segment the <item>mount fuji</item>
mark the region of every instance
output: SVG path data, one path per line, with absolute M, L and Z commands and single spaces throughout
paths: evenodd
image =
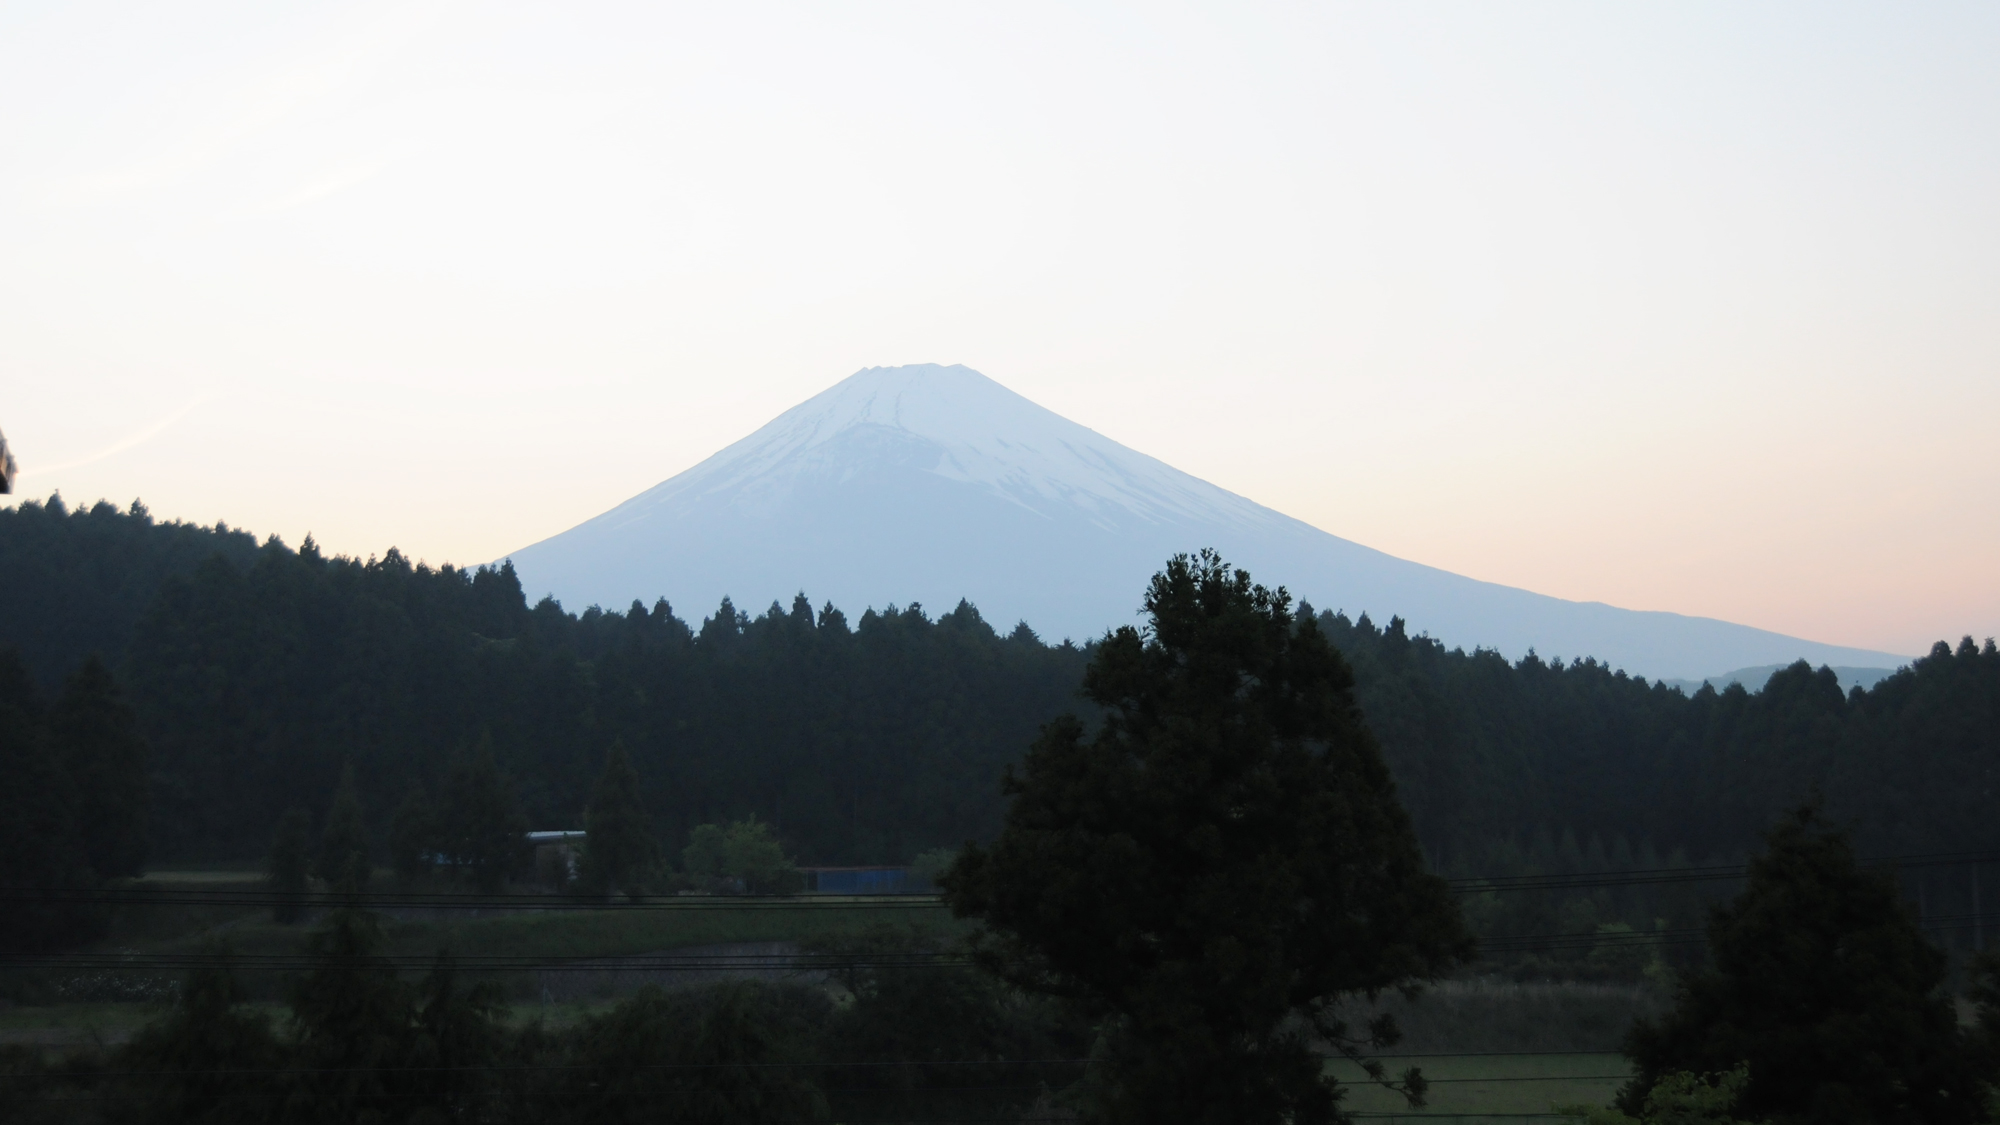
M 684 613 L 716 605 L 725 595 L 747 610 L 803 592 L 848 610 L 918 602 L 940 611 L 965 598 L 1003 629 L 1019 618 L 1046 637 L 1088 638 L 1135 619 L 1146 582 L 1171 554 L 1211 547 L 1267 585 L 1283 585 L 1319 607 L 1405 619 L 1408 628 L 1459 646 L 1491 648 L 1514 659 L 1532 648 L 1547 656 L 1591 656 L 1645 677 L 1699 679 L 1729 669 L 1807 659 L 1816 664 L 1892 668 L 1907 661 L 1892 654 L 1826 645 L 1712 619 L 1569 601 L 1452 574 L 1347 541 L 1175 469 L 1051 412 L 963 365 L 863 369 L 695 466 L 604 513 L 510 556 L 530 596 L 548 592 L 572 606 L 665 596 Z

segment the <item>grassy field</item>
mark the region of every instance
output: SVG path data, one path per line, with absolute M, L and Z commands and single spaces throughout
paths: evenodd
M 628 956 L 694 946 L 787 941 L 863 929 L 882 922 L 948 924 L 943 910 L 882 910 L 833 904 L 780 907 L 665 909 L 610 907 L 600 910 L 509 910 L 482 914 L 440 911 L 422 918 L 387 916 L 382 927 L 386 954 L 427 956 L 443 948 L 465 957 L 505 956 L 525 959 L 550 960 Z M 122 945 L 148 952 L 188 952 L 220 942 L 245 955 L 286 954 L 300 951 L 311 926 L 278 926 L 260 911 L 244 913 L 152 942 Z
M 775 953 L 777 944 L 858 931 L 882 924 L 952 928 L 948 912 L 936 907 L 880 909 L 829 896 L 785 906 L 696 903 L 672 898 L 593 909 L 536 909 L 530 897 L 522 908 L 477 910 L 390 908 L 382 923 L 385 955 L 427 960 L 443 949 L 466 959 L 494 957 L 529 963 L 609 962 L 604 971 L 573 972 L 519 968 L 485 974 L 501 983 L 523 1019 L 545 1017 L 553 1024 L 567 1023 L 642 984 L 694 983 L 717 976 L 715 972 L 634 971 L 617 965 L 616 959 L 694 949 L 722 952 Z M 186 905 L 175 898 L 207 892 L 261 889 L 260 876 L 246 868 L 157 872 L 125 890 L 139 900 L 114 909 L 109 934 L 92 952 L 132 958 L 131 966 L 41 971 L 34 992 L 43 1002 L 8 1006 L 0 1000 L 0 1041 L 57 1047 L 120 1042 L 159 1012 L 158 1003 L 171 996 L 183 969 L 148 967 L 146 958 L 229 951 L 241 958 L 236 975 L 253 999 L 275 1005 L 304 953 L 312 924 L 276 925 L 266 908 L 236 905 Z M 438 886 L 421 890 L 445 896 L 462 892 Z M 263 959 L 277 959 L 278 968 L 258 968 Z M 574 907 L 573 900 L 547 900 L 554 906 Z
M 1636 1018 L 1658 1016 L 1664 998 L 1643 986 L 1600 983 L 1474 979 L 1447 981 L 1428 987 L 1412 1001 L 1391 992 L 1372 1005 L 1357 1000 L 1343 1006 L 1342 1017 L 1357 1027 L 1379 1014 L 1392 1014 L 1404 1035 L 1397 1050 L 1414 1053 L 1473 1053 L 1502 1050 L 1559 1053 L 1616 1052 Z
M 443 948 L 465 957 L 500 956 L 542 960 L 620 957 L 698 946 L 789 941 L 858 930 L 878 923 L 952 925 L 942 907 L 879 909 L 831 896 L 809 896 L 793 906 L 698 903 L 676 898 L 650 899 L 635 907 L 620 903 L 597 909 L 575 909 L 573 900 L 542 900 L 560 909 L 540 909 L 530 895 L 520 908 L 474 910 L 385 908 L 383 932 L 387 954 L 427 956 Z M 311 925 L 282 926 L 272 922 L 266 909 L 237 906 L 187 906 L 164 901 L 157 905 L 135 903 L 118 908 L 104 948 L 150 953 L 187 953 L 221 944 L 245 956 L 299 953 Z M 157 872 L 133 888 L 135 895 L 171 900 L 177 892 L 257 890 L 262 885 L 255 873 L 238 870 Z M 464 893 L 453 888 L 423 888 L 424 893 L 447 897 Z M 390 880 L 378 876 L 375 886 L 387 889 Z
M 1368 1120 L 1509 1121 L 1554 1120 L 1552 1104 L 1607 1104 L 1628 1070 L 1614 1049 L 1622 1031 L 1658 1002 L 1637 989 L 1597 985 L 1464 981 L 1444 983 L 1413 1003 L 1394 998 L 1383 1001 L 1406 1031 L 1405 1057 L 1384 1059 L 1393 1070 L 1417 1064 L 1432 1084 L 1427 1107 L 1413 1112 L 1398 1095 L 1366 1083 L 1357 1066 L 1333 1063 L 1333 1073 L 1349 1083 L 1348 1107 Z M 675 975 L 619 971 L 617 959 L 691 949 L 763 952 L 806 939 L 889 924 L 953 928 L 943 909 L 883 909 L 821 898 L 794 906 L 700 905 L 661 898 L 651 908 L 458 910 L 394 910 L 383 921 L 384 953 L 424 959 L 445 948 L 465 958 L 500 957 L 528 962 L 605 962 L 604 972 L 497 972 L 513 1004 L 512 1019 L 565 1027 L 604 1009 L 639 984 L 681 980 Z M 121 1042 L 161 1012 L 160 1002 L 179 973 L 136 968 L 66 979 L 57 1004 L 0 1006 L 0 1042 L 64 1048 Z M 261 908 L 162 904 L 121 907 L 101 951 L 136 955 L 197 953 L 226 947 L 250 961 L 268 957 L 290 961 L 303 953 L 310 925 L 279 926 Z M 141 895 L 257 888 L 256 873 L 243 870 L 158 872 L 136 888 Z M 287 970 L 241 973 L 252 995 L 278 1019 Z M 1348 1014 L 1365 1019 L 1374 1006 Z
M 1374 1120 L 1389 1116 L 1410 1121 L 1434 1118 L 1470 1120 L 1493 1114 L 1495 1120 L 1522 1120 L 1518 1115 L 1548 1115 L 1553 1104 L 1607 1104 L 1629 1073 L 1629 1063 L 1620 1055 L 1599 1053 L 1494 1054 L 1436 1055 L 1383 1059 L 1393 1072 L 1412 1065 L 1420 1067 L 1431 1084 L 1425 1108 L 1412 1111 L 1400 1095 L 1367 1083 L 1359 1068 L 1341 1061 L 1334 1064 L 1333 1073 L 1351 1084 L 1347 1107 Z
M 140 1027 L 160 1014 L 161 1007 L 148 1003 L 94 1002 L 44 1005 L 10 1005 L 0 1008 L 0 1045 L 21 1045 L 62 1048 L 117 1044 L 126 1041 Z

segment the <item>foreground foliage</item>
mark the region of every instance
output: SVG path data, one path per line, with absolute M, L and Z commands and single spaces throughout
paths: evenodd
M 1557 1112 L 1567 1113 L 1583 1119 L 1590 1125 L 1740 1125 L 1762 1125 L 1742 1120 L 1733 1115 L 1734 1108 L 1741 1099 L 1749 1080 L 1747 1065 L 1740 1065 L 1729 1072 L 1703 1075 L 1686 1072 L 1673 1072 L 1660 1076 L 1646 1092 L 1636 1117 L 1615 1108 L 1577 1105 L 1555 1107 Z
M 826 989 L 805 981 L 738 981 L 674 991 L 651 987 L 567 1029 L 513 1022 L 494 983 L 471 980 L 443 953 L 417 980 L 398 973 L 382 952 L 377 918 L 346 908 L 325 918 L 310 936 L 312 968 L 293 981 L 282 1020 L 250 1006 L 227 969 L 207 968 L 189 977 L 171 1008 L 122 1047 L 77 1054 L 58 1064 L 31 1051 L 0 1049 L 0 1116 L 9 1122 L 124 1123 L 366 1123 L 420 1125 L 448 1122 L 711 1125 L 783 1125 L 877 1117 L 887 1107 L 916 1118 L 1014 1113 L 1033 1100 L 1038 1072 L 1013 1060 L 1080 1053 L 1079 1034 L 1043 1003 L 1022 998 L 959 964 L 904 977 L 877 971 L 885 953 L 943 949 L 935 935 L 915 929 L 825 946 L 819 952 L 853 960 L 840 977 L 853 985 L 837 1006 Z M 1075 1066 L 1046 1076 L 1072 1082 Z
M 1952 997 L 1945 991 L 1948 958 L 1926 940 L 1889 871 L 1861 867 L 1848 837 L 1811 806 L 1793 812 L 1768 832 L 1766 850 L 1752 860 L 1744 892 L 1712 913 L 1708 941 L 1714 967 L 1686 975 L 1675 1008 L 1659 1022 L 1641 1021 L 1626 1047 L 1639 1072 L 1618 1099 L 1625 1112 L 1639 1114 L 1662 1083 L 1674 1072 L 1723 1073 L 1747 1063 L 1749 1077 L 1733 1099 L 1736 1113 L 1781 1123 L 1970 1122 L 1985 1119 L 1981 1079 L 1989 1073 L 1958 1021 Z
M 1004 828 L 990 848 L 968 844 L 942 882 L 953 909 L 992 928 L 982 960 L 1024 988 L 1073 1000 L 1109 1022 L 1092 1121 L 1326 1122 L 1338 1120 L 1339 1085 L 1324 1073 L 1324 1044 L 1358 1053 L 1395 1042 L 1391 1022 L 1354 1033 L 1334 1013 L 1342 997 L 1402 988 L 1439 977 L 1472 952 L 1472 942 L 1445 881 L 1429 874 L 1382 758 L 1353 702 L 1351 673 L 1311 619 L 1296 620 L 1285 592 L 1267 590 L 1208 552 L 1171 561 L 1146 594 L 1149 630 L 1121 629 L 1098 647 L 1084 689 L 1106 716 L 1094 737 L 1072 716 L 1049 723 L 1005 788 L 1013 799 Z M 1413 1100 L 1421 1099 L 1421 1077 L 1413 1070 L 1403 1080 Z

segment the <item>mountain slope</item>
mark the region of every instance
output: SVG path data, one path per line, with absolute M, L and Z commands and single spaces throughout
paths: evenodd
M 547 591 L 571 606 L 665 596 L 685 612 L 700 612 L 726 595 L 750 610 L 801 591 L 848 609 L 918 601 L 939 611 L 967 598 L 996 623 L 1022 619 L 1047 636 L 1087 637 L 1134 618 L 1146 580 L 1170 554 L 1211 545 L 1266 583 L 1282 584 L 1321 607 L 1404 617 L 1411 628 L 1462 646 L 1566 656 L 1591 655 L 1645 676 L 1699 678 L 1720 669 L 1797 660 L 1892 668 L 1906 661 L 1891 654 L 1824 645 L 1715 620 L 1565 601 L 1436 570 L 1344 540 L 1200 480 L 1069 421 L 961 365 L 864 369 L 683 473 L 562 534 L 517 551 L 511 557 L 531 595 Z

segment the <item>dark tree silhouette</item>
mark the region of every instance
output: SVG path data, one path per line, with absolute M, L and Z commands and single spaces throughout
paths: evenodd
M 137 733 L 135 715 L 106 666 L 93 654 L 69 677 L 51 712 L 50 723 L 55 749 L 74 796 L 76 821 L 89 864 L 101 879 L 141 875 L 148 854 L 147 823 L 149 788 L 146 747 Z
M 806 988 L 746 981 L 706 989 L 669 992 L 650 986 L 613 1010 L 580 1026 L 575 1041 L 578 1064 L 570 1074 L 571 1092 L 564 1101 L 573 1121 L 617 1123 L 664 1122 L 682 1125 L 797 1125 L 826 1118 L 826 1101 L 807 1068 L 790 1065 L 805 1061 L 812 1030 L 827 1015 L 824 995 Z
M 448 780 L 436 825 L 439 851 L 483 892 L 492 893 L 504 888 L 509 878 L 522 868 L 527 858 L 527 821 L 512 781 L 499 770 L 490 737 L 483 737 L 474 752 L 460 759 Z
M 398 878 L 406 884 L 430 870 L 436 845 L 433 809 L 421 785 L 413 785 L 392 815 L 388 829 L 388 842 L 391 864 Z
M 75 827 L 74 798 L 68 779 L 50 755 L 41 706 L 23 663 L 14 649 L 0 650 L 0 856 L 0 893 L 8 897 L 0 911 L 0 951 L 46 950 L 88 941 L 102 931 L 103 913 L 62 893 L 94 888 L 97 881 Z
M 330 884 L 362 888 L 367 882 L 371 871 L 370 852 L 363 814 L 352 763 L 344 765 L 322 830 L 321 845 L 315 868 L 318 877 Z
M 1967 1122 L 1983 1120 L 1978 1066 L 1946 992 L 1947 957 L 1927 942 L 1889 871 L 1861 868 L 1846 832 L 1829 824 L 1815 805 L 1794 810 L 1767 833 L 1765 851 L 1753 858 L 1742 894 L 1713 911 L 1708 929 L 1713 968 L 1686 976 L 1674 1009 L 1657 1023 L 1641 1021 L 1627 1039 L 1638 1073 L 1619 1095 L 1620 1107 L 1635 1114 L 1655 1084 L 1672 1072 L 1723 1073 L 1747 1062 L 1749 1081 L 1735 1110 L 1739 1117 L 1784 1123 Z
M 1071 998 L 1109 1019 L 1104 1092 L 1092 1107 L 1093 1120 L 1116 1122 L 1324 1122 L 1338 1120 L 1339 1085 L 1327 1076 L 1317 1043 L 1332 1042 L 1355 1053 L 1395 1041 L 1392 1024 L 1353 1034 L 1332 1012 L 1340 997 L 1414 987 L 1447 971 L 1471 952 L 1471 940 L 1446 883 L 1428 872 L 1383 760 L 1353 701 L 1351 673 L 1311 619 L 1295 619 L 1286 592 L 1268 590 L 1206 551 L 1173 559 L 1146 592 L 1147 631 L 1124 627 L 1101 643 L 1085 677 L 1085 695 L 1105 711 L 1095 736 L 1072 716 L 1047 725 L 1006 787 L 1012 798 L 1002 833 L 989 848 L 968 844 L 943 880 L 948 900 L 958 915 L 982 919 L 994 935 L 981 951 L 989 966 L 1027 988 Z M 1405 1089 L 1420 1099 L 1422 1076 L 1410 1071 Z
M 294 1076 L 283 1117 L 309 1122 L 398 1121 L 409 1108 L 398 1080 L 408 1066 L 415 1035 L 415 1010 L 411 988 L 398 978 L 394 965 L 381 955 L 379 923 L 373 915 L 350 906 L 334 909 L 308 937 L 307 950 L 313 968 L 291 984 Z
M 636 900 L 643 891 L 645 882 L 660 861 L 660 852 L 640 796 L 640 783 L 622 741 L 614 742 L 587 809 L 582 876 L 586 888 L 601 895 L 621 891 Z
M 184 984 L 176 1002 L 162 1018 L 142 1029 L 115 1057 L 124 1078 L 119 1092 L 135 1121 L 165 1125 L 196 1121 L 218 1125 L 248 1124 L 273 1120 L 282 1096 L 280 1077 L 285 1051 L 272 1029 L 269 1016 L 245 1006 L 245 995 L 226 962 L 193 971 Z
M 292 809 L 281 818 L 266 863 L 267 884 L 273 895 L 273 919 L 282 924 L 294 924 L 303 916 L 310 870 L 310 816 L 304 809 Z

